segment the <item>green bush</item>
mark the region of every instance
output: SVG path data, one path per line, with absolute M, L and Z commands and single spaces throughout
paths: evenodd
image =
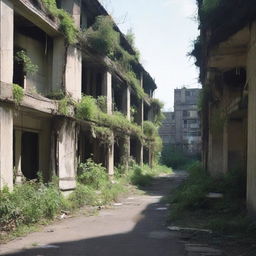
M 13 84 L 12 90 L 13 94 L 13 98 L 16 105 L 20 104 L 24 97 L 24 89 L 18 85 L 17 84 Z
M 9 192 L 7 188 L 0 192 L 0 230 L 10 230 L 14 228 L 23 224 L 29 225 L 30 224 L 36 223 L 43 219 L 52 219 L 60 210 L 63 205 L 63 198 L 59 190 L 55 186 L 51 184 L 47 185 L 47 186 L 41 183 L 29 182 L 15 187 L 13 192 Z
M 101 189 L 108 181 L 108 177 L 106 168 L 101 165 L 102 164 L 97 164 L 90 159 L 88 159 L 86 163 L 82 163 L 79 165 L 78 172 L 78 182 L 85 185 L 90 186 L 95 189 Z
M 81 100 L 76 106 L 76 117 L 83 120 L 96 120 L 99 112 L 99 109 L 96 102 L 96 98 L 95 100 L 92 96 L 83 96 Z

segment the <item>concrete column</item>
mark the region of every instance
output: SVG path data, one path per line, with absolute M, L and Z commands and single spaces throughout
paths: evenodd
M 248 138 L 247 159 L 247 206 L 250 214 L 256 216 L 256 196 L 255 198 L 256 190 L 256 135 L 255 137 L 256 131 L 256 23 L 254 23 L 251 28 L 251 40 L 249 48 L 248 56 L 247 69 L 247 75 L 249 84 L 248 101 Z
M 143 165 L 143 156 L 144 152 L 143 145 L 141 141 L 137 140 L 136 147 L 136 161 L 139 165 Z
M 65 119 L 60 120 L 56 120 L 58 128 L 57 149 L 57 161 L 59 181 L 59 185 L 60 189 L 64 191 L 68 191 L 73 190 L 76 186 L 76 148 L 77 140 L 76 123 Z
M 105 71 L 103 76 L 102 93 L 104 97 L 105 95 L 107 102 L 107 114 L 112 114 L 112 74 L 110 72 L 106 71 Z
M 12 84 L 13 76 L 13 55 L 14 35 L 14 14 L 13 5 L 11 1 L 7 0 L 0 0 L 0 81 L 3 82 L 7 83 Z
M 127 86 L 124 90 L 123 94 L 122 103 L 122 108 L 128 120 L 132 119 L 131 118 L 130 112 L 131 104 L 131 97 L 130 88 L 128 87 Z
M 125 169 L 128 170 L 129 166 L 130 152 L 130 136 L 126 135 L 125 134 L 124 138 L 122 138 L 120 146 L 121 148 L 121 163 L 124 167 L 125 165 Z
M 13 113 L 11 108 L 0 106 L 0 159 L 0 191 L 4 186 L 8 186 L 11 190 L 13 186 Z
M 23 175 L 21 169 L 21 146 L 22 132 L 19 130 L 15 130 L 15 163 L 15 167 L 16 177 L 15 182 L 16 184 L 20 184 L 22 183 L 22 179 Z
M 52 73 L 52 91 L 65 90 L 69 94 L 75 99 L 81 99 L 82 77 L 82 54 L 80 50 L 75 47 L 71 46 L 66 46 L 64 37 L 58 37 L 54 39 L 53 50 L 53 67 L 54 69 Z
M 106 154 L 107 160 L 107 170 L 109 175 L 112 176 L 114 175 L 114 143 L 111 143 L 111 144 L 107 146 L 107 156 Z M 114 136 L 113 134 L 112 136 Z
M 81 17 L 80 19 L 81 13 L 81 0 L 62 0 L 61 7 L 62 5 L 62 8 L 71 14 L 74 20 L 77 27 L 78 28 L 80 28 L 80 23 Z
M 67 52 L 66 68 L 65 77 L 65 85 L 67 93 L 71 95 L 73 98 L 78 100 L 81 99 L 82 83 L 82 55 L 81 50 L 75 47 L 71 46 L 69 46 Z

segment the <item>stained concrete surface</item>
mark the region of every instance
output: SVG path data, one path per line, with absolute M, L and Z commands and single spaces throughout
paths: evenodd
M 184 243 L 180 242 L 178 234 L 169 232 L 166 227 L 166 218 L 167 212 L 165 203 L 159 201 L 165 195 L 184 178 L 184 173 L 180 173 L 175 175 L 159 177 L 155 179 L 153 186 L 142 195 L 133 195 L 120 201 L 121 204 L 117 204 L 111 208 L 100 211 L 98 216 L 87 217 L 82 215 L 74 218 L 66 219 L 58 223 L 45 227 L 43 231 L 30 234 L 26 237 L 12 241 L 4 245 L 0 245 L 0 255 L 41 256 L 54 256 L 58 255 L 69 256 L 83 255 L 90 256 L 107 256 L 111 255 L 134 256 L 181 256 L 185 255 L 185 250 Z

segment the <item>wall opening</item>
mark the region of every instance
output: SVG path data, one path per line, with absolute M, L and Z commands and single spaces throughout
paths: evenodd
M 21 154 L 21 169 L 24 176 L 28 179 L 35 179 L 38 177 L 39 165 L 39 136 L 37 133 L 29 132 L 24 132 L 22 133 Z

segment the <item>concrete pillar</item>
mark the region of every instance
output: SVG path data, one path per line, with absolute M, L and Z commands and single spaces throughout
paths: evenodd
M 112 114 L 112 74 L 110 72 L 106 71 L 105 70 L 103 77 L 102 91 L 102 95 L 106 97 L 107 103 L 107 114 Z
M 8 186 L 11 190 L 13 186 L 13 112 L 11 108 L 0 106 L 0 159 L 0 191 L 4 186 Z
M 3 82 L 7 83 L 12 84 L 13 76 L 13 55 L 14 35 L 14 14 L 13 5 L 11 1 L 7 0 L 0 0 L 0 81 Z
M 107 170 L 109 175 L 112 176 L 114 175 L 114 143 L 112 143 L 107 146 L 106 158 L 107 156 Z M 114 136 L 113 134 L 112 136 Z
M 228 147 L 227 138 L 227 133 L 226 124 L 221 125 L 216 127 L 213 120 L 210 121 L 209 132 L 208 154 L 208 171 L 212 176 L 216 176 L 223 175 L 226 171 L 226 167 Z M 209 113 L 209 117 L 214 118 L 214 116 L 216 116 L 218 112 L 218 108 L 215 106 L 211 105 L 210 108 Z
M 13 52 L 14 38 L 14 14 L 13 5 L 11 1 L 7 0 L 0 0 L 0 81 L 8 84 L 12 84 L 13 74 Z M 0 191 L 5 185 L 12 189 L 13 185 L 13 114 L 12 109 L 4 106 L 0 106 Z
M 15 171 L 16 175 L 15 182 L 16 184 L 20 184 L 22 183 L 22 179 L 23 175 L 21 169 L 21 146 L 22 132 L 19 130 L 15 130 L 14 134 L 15 138 L 15 149 L 14 147 L 15 153 Z
M 121 163 L 125 168 L 127 171 L 129 167 L 130 151 L 130 136 L 126 135 L 125 134 L 124 139 L 123 137 L 120 144 L 121 152 Z
M 59 186 L 62 191 L 68 191 L 73 190 L 76 186 L 76 158 L 77 140 L 76 123 L 73 121 L 71 121 L 64 119 L 60 120 L 56 120 L 58 128 L 59 128 L 57 132 L 58 136 L 57 141 L 57 161 L 59 181 Z
M 52 91 L 64 90 L 75 99 L 81 99 L 82 77 L 82 54 L 80 50 L 73 46 L 67 46 L 63 37 L 58 37 L 54 39 L 53 48 L 53 67 L 54 69 L 52 73 Z
M 254 23 L 251 28 L 251 41 L 249 47 L 247 66 L 247 75 L 249 84 L 248 93 L 248 137 L 247 160 L 247 206 L 250 214 L 256 216 L 256 196 L 255 198 L 256 190 L 256 135 L 255 137 L 256 131 L 256 23 Z
M 80 23 L 81 17 L 80 19 L 81 13 L 81 0 L 62 0 L 61 5 L 62 8 L 71 14 L 74 20 L 77 27 L 78 28 L 80 28 Z
M 124 90 L 122 100 L 122 107 L 123 111 L 129 121 L 131 118 L 130 112 L 131 104 L 131 97 L 130 88 L 128 87 L 127 86 Z
M 141 141 L 137 139 L 136 148 L 136 161 L 139 165 L 143 165 L 143 155 L 144 151 L 142 142 Z

